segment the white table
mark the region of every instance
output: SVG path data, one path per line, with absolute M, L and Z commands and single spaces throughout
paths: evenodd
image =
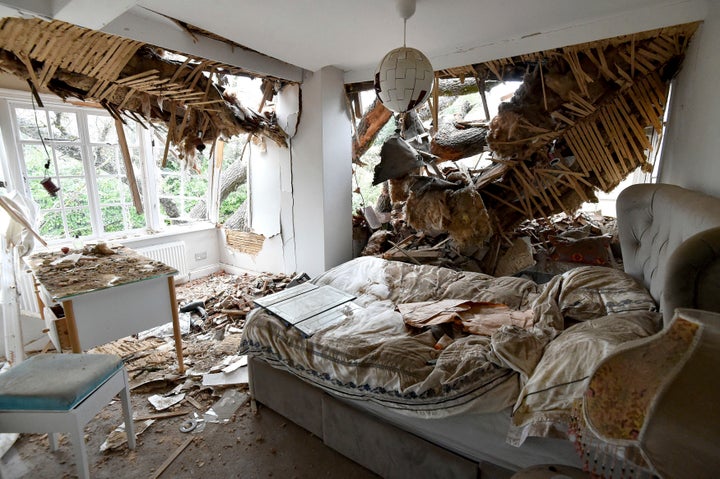
M 81 258 L 76 263 L 66 260 L 72 258 L 73 250 L 67 255 L 61 252 L 47 252 L 35 254 L 26 260 L 38 284 L 52 300 L 63 305 L 71 349 L 75 353 L 172 321 L 175 346 L 180 374 L 185 370 L 183 359 L 179 319 L 173 275 L 178 272 L 174 268 L 141 255 L 126 247 L 114 246 L 115 255 L 94 254 L 87 246 Z M 38 294 L 39 307 L 43 310 L 42 300 Z

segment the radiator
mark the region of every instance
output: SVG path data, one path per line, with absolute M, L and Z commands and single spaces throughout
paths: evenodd
M 178 270 L 178 274 L 175 276 L 176 280 L 187 280 L 189 276 L 189 270 L 186 257 L 185 243 L 180 241 L 142 248 L 136 248 L 135 251 L 142 255 L 150 258 L 154 260 L 162 262 Z

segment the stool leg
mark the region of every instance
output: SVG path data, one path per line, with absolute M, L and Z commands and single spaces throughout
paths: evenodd
M 57 451 L 58 448 L 57 433 L 51 433 L 48 433 L 48 439 L 51 451 Z
M 77 421 L 74 425 L 70 434 L 73 444 L 73 448 L 79 479 L 90 479 L 89 468 L 89 464 L 84 437 L 84 433 L 83 426 Z
M 134 428 L 128 383 L 126 371 L 123 371 L 125 386 L 121 392 L 120 395 L 124 419 L 128 445 L 129 449 L 135 449 L 136 445 L 136 440 Z

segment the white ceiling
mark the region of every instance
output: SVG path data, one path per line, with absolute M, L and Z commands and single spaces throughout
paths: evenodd
M 382 55 L 403 43 L 403 21 L 396 7 L 396 0 L 28 0 L 0 1 L 0 15 L 17 14 L 17 10 L 63 20 L 194 54 L 190 49 L 198 49 L 208 57 L 218 56 L 201 41 L 196 42 L 158 13 L 192 24 L 279 60 L 274 62 L 255 57 L 254 71 L 297 79 L 298 71 L 293 66 L 314 72 L 328 65 L 344 70 L 347 82 L 369 80 Z M 407 44 L 425 52 L 436 70 L 473 63 L 701 19 L 707 11 L 707 0 L 417 0 L 416 14 L 407 23 Z M 248 52 L 227 51 L 214 60 L 236 63 L 247 61 Z

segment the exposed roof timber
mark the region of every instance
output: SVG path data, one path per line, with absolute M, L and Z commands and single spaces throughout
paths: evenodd
M 145 10 L 143 15 L 128 10 L 136 4 L 136 0 L 102 0 L 103 8 L 98 9 L 94 7 L 80 8 L 83 3 L 91 3 L 95 5 L 99 0 L 65 0 L 59 10 L 52 8 L 59 2 L 51 0 L 2 0 L 0 4 L 0 16 L 13 16 L 32 15 L 48 19 L 59 19 L 78 25 L 154 45 L 173 51 L 238 67 L 246 71 L 294 82 L 302 82 L 304 69 L 251 50 L 234 47 L 220 41 L 200 36 L 193 37 L 179 26 L 161 15 Z M 99 20 L 95 20 L 97 10 L 106 14 Z M 117 15 L 113 19 L 108 12 L 112 12 Z M 72 18 L 60 18 L 59 14 Z M 98 23 L 102 23 L 102 28 L 98 28 Z M 89 12 L 83 15 L 82 11 Z

